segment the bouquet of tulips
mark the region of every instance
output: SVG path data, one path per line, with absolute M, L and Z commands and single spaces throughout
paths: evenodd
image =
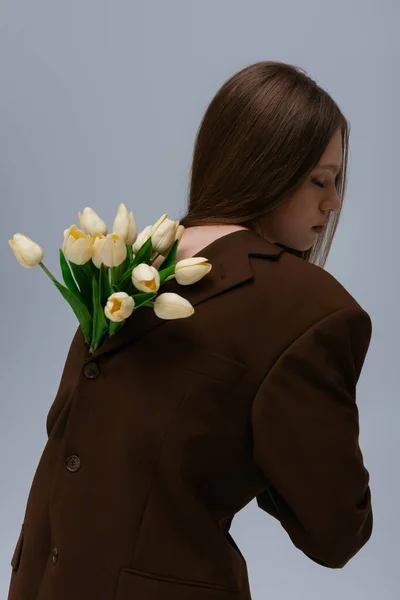
M 107 224 L 88 206 L 79 214 L 80 230 L 75 224 L 64 231 L 64 241 L 59 253 L 62 277 L 65 285 L 59 283 L 42 262 L 44 255 L 43 249 L 30 238 L 20 233 L 15 233 L 9 244 L 22 267 L 30 268 L 39 265 L 50 278 L 72 308 L 80 325 L 91 355 L 106 338 L 115 335 L 135 309 L 146 306 L 152 307 L 159 318 L 166 319 L 184 318 L 193 315 L 195 309 L 186 299 L 175 293 L 158 293 L 163 283 L 173 278 L 181 285 L 190 285 L 198 281 L 211 270 L 212 266 L 204 257 L 187 258 L 176 263 L 176 251 L 185 228 L 169 218 L 167 212 L 153 225 L 147 225 L 138 236 L 136 223 L 133 214 L 121 203 L 114 221 L 112 233 L 108 233 Z M 152 264 L 160 255 L 164 258 L 157 269 Z

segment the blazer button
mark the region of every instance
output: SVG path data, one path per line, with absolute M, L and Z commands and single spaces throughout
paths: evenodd
M 52 558 L 53 564 L 57 564 L 56 563 L 58 559 L 58 550 L 57 548 L 53 548 L 52 553 Z
M 81 462 L 79 457 L 75 455 L 71 455 L 67 460 L 66 467 L 70 472 L 75 472 L 79 470 Z
M 90 379 L 94 379 L 98 377 L 100 372 L 99 369 L 98 365 L 94 362 L 89 362 L 91 363 L 86 364 L 84 368 L 84 373 L 86 377 Z

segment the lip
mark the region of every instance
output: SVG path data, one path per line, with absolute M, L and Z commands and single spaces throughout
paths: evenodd
M 321 232 L 325 230 L 326 226 L 327 225 L 323 225 L 321 226 L 313 226 L 312 228 L 316 230 L 317 231 Z

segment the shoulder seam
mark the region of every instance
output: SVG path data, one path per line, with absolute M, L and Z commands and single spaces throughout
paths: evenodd
M 278 363 L 289 350 L 309 332 L 323 321 L 332 317 L 338 313 L 342 311 L 355 311 L 356 313 L 365 314 L 370 318 L 367 312 L 359 305 L 355 304 L 356 305 L 347 305 L 340 308 L 331 312 L 320 319 L 311 325 L 291 342 L 280 354 L 273 364 L 262 377 L 261 382 L 256 391 L 254 397 L 256 396 L 264 382 Z

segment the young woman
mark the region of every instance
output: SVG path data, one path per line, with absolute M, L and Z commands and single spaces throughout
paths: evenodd
M 194 286 L 181 287 L 172 279 L 162 289 L 183 294 L 196 308 L 190 319 L 161 320 L 149 309 L 135 312 L 120 331 L 90 356 L 79 328 L 72 342 L 57 394 L 46 419 L 48 439 L 34 477 L 13 559 L 8 600 L 251 600 L 246 560 L 228 532 L 234 516 L 254 498 L 261 509 L 280 521 L 294 545 L 315 562 L 329 568 L 341 568 L 367 543 L 373 529 L 369 477 L 358 441 L 359 431 L 356 386 L 371 339 L 371 318 L 341 284 L 323 269 L 339 218 L 345 189 L 349 125 L 332 98 L 300 69 L 278 62 L 259 62 L 235 74 L 219 90 L 204 115 L 195 144 L 188 211 L 179 222 L 186 227 L 178 249 L 178 259 L 199 254 L 212 262 L 212 271 Z

